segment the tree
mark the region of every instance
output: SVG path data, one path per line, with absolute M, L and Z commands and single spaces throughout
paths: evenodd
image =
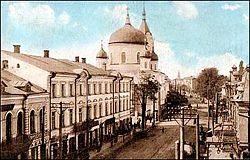
M 140 80 L 138 84 L 135 84 L 134 89 L 135 89 L 135 93 L 139 99 L 140 105 L 141 103 L 142 111 L 142 129 L 146 128 L 145 127 L 145 120 L 146 108 L 147 100 L 148 98 L 154 101 L 155 100 L 157 99 L 155 95 L 159 90 L 160 89 L 160 85 L 158 81 L 153 78 L 155 77 L 149 74 L 142 74 L 140 78 Z
M 226 77 L 222 75 L 218 75 L 218 70 L 215 68 L 206 68 L 202 70 L 202 71 L 199 75 L 197 79 L 197 82 L 196 91 L 201 97 L 206 98 L 209 100 L 214 100 L 215 96 L 215 93 L 220 92 L 223 84 L 225 83 L 226 79 Z
M 188 100 L 185 96 L 180 94 L 179 92 L 173 91 L 168 91 L 167 98 L 166 96 L 165 106 L 162 112 L 162 116 L 164 120 L 165 119 L 167 118 L 171 120 L 171 117 L 176 114 L 179 113 L 180 109 L 180 107 L 188 104 Z

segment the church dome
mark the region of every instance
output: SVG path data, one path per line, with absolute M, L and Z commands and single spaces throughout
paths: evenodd
M 145 36 L 140 30 L 135 29 L 132 25 L 126 24 L 126 25 L 114 32 L 111 36 L 109 42 L 109 44 L 116 43 L 127 43 L 140 44 L 144 44 L 145 42 L 146 37 Z
M 124 26 L 113 33 L 112 33 L 110 37 L 109 44 L 116 43 L 125 43 L 140 44 L 144 44 L 146 39 L 146 37 L 143 32 L 133 27 L 130 22 L 129 14 L 127 14 L 126 22 Z
M 101 49 L 97 54 L 96 58 L 108 58 L 107 55 L 107 54 L 103 49 L 102 47 Z
M 151 60 L 154 61 L 158 61 L 158 55 L 153 51 L 152 53 Z

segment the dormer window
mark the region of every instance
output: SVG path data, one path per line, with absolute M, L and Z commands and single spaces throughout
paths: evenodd
M 4 60 L 2 61 L 3 67 L 4 69 L 8 69 L 8 60 Z
M 31 88 L 32 84 L 28 81 L 11 81 L 10 83 L 15 87 L 22 90 L 26 92 L 31 92 Z

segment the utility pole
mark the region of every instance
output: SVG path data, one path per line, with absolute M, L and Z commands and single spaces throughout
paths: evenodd
M 208 107 L 208 123 L 207 121 L 208 125 L 208 131 L 210 128 L 210 110 L 209 103 L 210 99 L 209 96 L 210 82 L 210 77 L 208 77 L 208 82 L 207 93 Z
M 41 132 L 42 136 L 41 134 L 42 138 L 41 153 L 41 159 L 44 159 L 42 160 L 46 159 L 46 151 L 45 138 L 45 134 L 44 136 L 45 132 L 44 134 L 45 130 L 45 106 L 43 106 L 42 113 L 42 125 L 41 123 L 42 127 L 41 130 L 42 134 Z
M 196 159 L 199 160 L 200 158 L 200 153 L 199 138 L 199 114 L 197 114 L 196 117 Z
M 58 108 L 60 109 L 59 116 L 59 159 L 62 159 L 62 122 L 63 124 L 62 120 L 63 108 L 63 104 L 68 104 L 68 105 L 71 103 L 65 103 L 62 102 L 58 103 L 50 103 L 57 106 L 55 106 L 51 107 L 52 108 Z M 70 108 L 72 107 L 64 107 L 65 109 Z M 59 107 L 56 105 L 58 105 L 59 103 Z
M 182 107 L 181 110 L 181 119 L 180 134 L 180 159 L 184 159 L 184 107 Z
M 62 102 L 60 102 L 60 116 L 59 131 L 59 159 L 62 159 Z

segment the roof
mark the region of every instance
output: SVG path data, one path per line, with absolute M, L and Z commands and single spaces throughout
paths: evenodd
M 144 20 L 143 18 L 141 25 L 140 26 L 140 30 L 145 34 L 149 32 L 150 34 L 150 31 L 145 18 Z
M 125 24 L 124 26 L 113 33 L 111 35 L 109 40 L 109 44 L 118 43 L 126 43 L 139 44 L 144 45 L 146 37 L 143 32 L 135 28 L 130 24 Z
M 66 64 L 73 66 L 74 69 L 83 69 L 83 68 L 88 70 L 88 72 L 92 75 L 108 76 L 110 76 L 110 73 L 109 72 L 104 70 L 105 69 L 98 68 L 90 64 L 79 62 L 71 61 L 67 59 L 60 59 L 58 60 Z
M 8 55 L 18 59 L 26 62 L 37 67 L 49 72 L 57 72 L 70 73 L 74 73 L 71 71 L 75 68 L 72 68 L 72 65 L 70 65 L 53 58 L 47 58 L 40 56 L 31 55 L 20 53 L 15 53 L 7 51 L 2 51 L 4 50 L 0 51 Z
M 153 51 L 152 53 L 151 60 L 154 61 L 158 61 L 158 55 Z
M 45 90 L 38 86 L 34 84 L 32 84 L 24 79 L 13 74 L 8 71 L 4 70 L 1 70 L 1 81 L 3 81 L 6 85 L 5 92 L 7 92 L 9 94 L 28 94 L 28 92 L 26 92 L 18 88 L 20 86 L 24 86 L 29 83 L 31 86 L 31 92 L 44 92 Z
M 102 46 L 101 49 L 97 54 L 96 58 L 108 58 L 107 55 L 107 54 L 104 50 Z

